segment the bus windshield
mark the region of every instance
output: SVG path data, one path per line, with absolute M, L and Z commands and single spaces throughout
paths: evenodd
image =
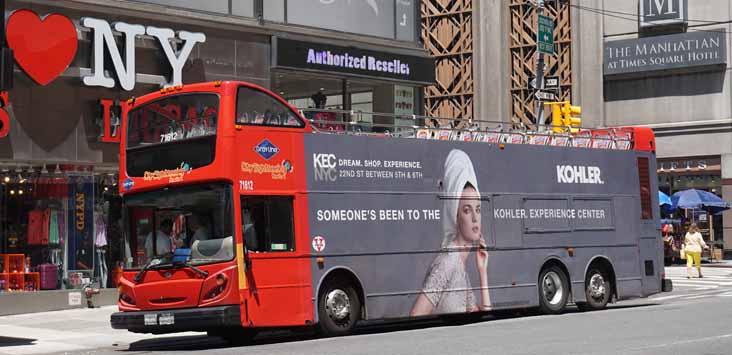
M 231 185 L 219 183 L 175 187 L 125 196 L 125 210 L 129 228 L 126 232 L 126 240 L 127 268 L 135 268 L 142 267 L 152 259 L 168 256 L 178 248 L 191 248 L 191 264 L 205 264 L 233 260 L 234 254 Z
M 151 172 L 178 168 L 184 164 L 191 168 L 197 168 L 210 164 L 214 158 L 219 106 L 219 96 L 213 93 L 195 93 L 169 96 L 139 106 L 129 112 L 126 131 L 127 155 L 127 171 L 130 176 L 141 177 L 147 171 Z

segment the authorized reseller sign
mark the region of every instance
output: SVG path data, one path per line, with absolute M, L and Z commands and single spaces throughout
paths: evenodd
M 621 74 L 646 73 L 654 71 L 675 70 L 701 71 L 711 67 L 722 66 L 727 63 L 726 41 L 727 43 L 726 32 L 704 31 L 677 34 L 606 42 L 604 47 L 604 75 L 609 76 Z

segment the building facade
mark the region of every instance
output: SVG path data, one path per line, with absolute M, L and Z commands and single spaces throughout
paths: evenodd
M 0 270 L 0 313 L 82 306 L 79 289 L 89 281 L 103 287 L 114 287 L 114 275 L 130 261 L 125 260 L 118 188 L 119 125 L 125 114 L 127 100 L 171 85 L 220 80 L 240 80 L 255 83 L 279 93 L 298 108 L 354 110 L 406 115 L 422 114 L 422 88 L 434 82 L 434 62 L 422 45 L 419 2 L 406 0 L 343 1 L 323 0 L 224 0 L 192 1 L 145 0 L 133 1 L 99 0 L 27 1 L 6 1 L 8 47 L 13 48 L 16 61 L 13 89 L 9 91 L 10 132 L 0 143 L 0 254 L 7 255 Z M 364 129 L 388 129 L 396 123 L 394 117 L 363 114 Z M 113 289 L 108 301 L 117 302 Z
M 548 2 L 545 14 L 554 20 L 555 55 L 548 55 L 548 74 L 560 77 L 559 98 L 582 106 L 582 127 L 647 126 L 654 128 L 656 136 L 659 183 L 660 190 L 668 194 L 690 188 L 701 189 L 715 193 L 727 201 L 732 200 L 732 92 L 730 88 L 730 18 L 732 3 L 726 0 L 695 1 L 681 0 L 589 0 L 580 2 Z M 535 43 L 536 13 L 533 2 L 524 0 L 498 1 L 479 1 L 474 15 L 480 24 L 475 29 L 477 59 L 474 67 L 477 92 L 475 103 L 476 116 L 496 117 L 505 122 L 533 121 L 531 71 L 536 62 Z M 718 257 L 732 255 L 732 214 L 728 211 L 712 217 L 698 212 L 684 216 L 702 223 L 706 238 L 714 239 Z

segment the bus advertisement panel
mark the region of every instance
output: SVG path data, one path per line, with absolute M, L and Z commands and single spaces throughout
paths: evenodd
M 586 268 L 594 256 L 604 255 L 614 267 L 620 297 L 641 296 L 641 282 L 652 282 L 654 292 L 660 292 L 661 258 L 653 249 L 643 256 L 654 264 L 654 273 L 641 278 L 638 245 L 640 212 L 638 171 L 633 169 L 638 152 L 564 148 L 526 145 L 500 145 L 311 134 L 304 138 L 308 191 L 308 212 L 313 254 L 324 258 L 323 264 L 313 262 L 313 284 L 317 286 L 332 268 L 347 267 L 360 279 L 369 318 L 396 317 L 437 313 L 452 313 L 538 305 L 537 281 L 542 264 L 552 257 L 562 260 L 568 269 L 573 287 L 582 291 Z M 582 292 L 573 294 L 575 301 L 585 301 Z M 568 245 L 575 249 L 573 257 L 567 255 Z

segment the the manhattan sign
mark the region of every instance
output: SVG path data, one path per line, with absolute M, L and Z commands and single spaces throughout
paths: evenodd
M 605 42 L 604 49 L 604 75 L 609 76 L 621 74 L 643 73 L 669 70 L 700 71 L 722 67 L 727 63 L 727 40 L 725 31 L 699 31 L 669 35 Z

